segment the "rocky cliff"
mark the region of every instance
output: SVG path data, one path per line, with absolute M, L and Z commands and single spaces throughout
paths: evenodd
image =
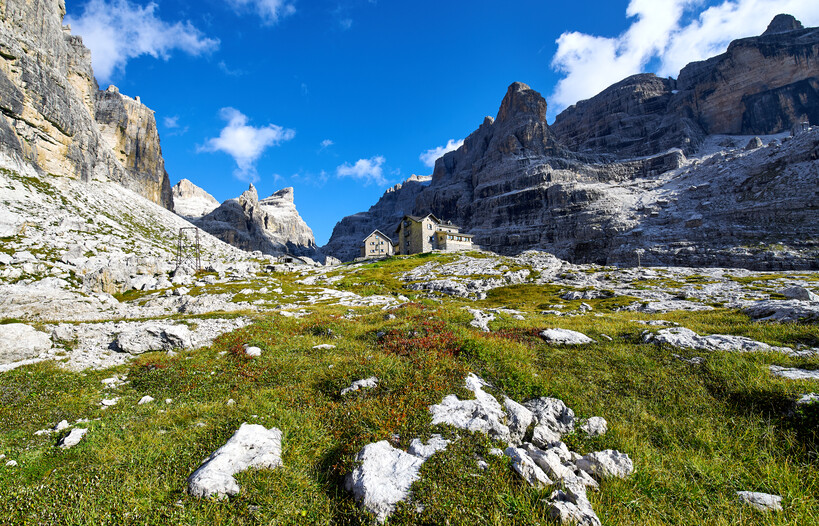
M 187 179 L 183 179 L 172 187 L 174 210 L 177 214 L 188 219 L 196 219 L 208 214 L 220 206 L 220 202 L 203 189 L 197 186 Z
M 153 112 L 139 101 L 138 96 L 136 100 L 121 94 L 115 86 L 110 86 L 106 91 L 97 91 L 95 95 L 95 119 L 106 142 L 111 148 L 115 156 L 130 175 L 127 186 L 138 193 L 170 210 L 175 209 L 168 176 L 165 170 L 156 122 Z
M 819 123 L 819 28 L 802 28 L 801 23 L 789 15 L 777 15 L 763 35 L 733 41 L 725 53 L 704 61 L 691 63 L 681 70 L 678 79 L 663 79 L 651 74 L 634 75 L 608 88 L 594 97 L 571 106 L 557 116 L 551 130 L 571 150 L 611 154 L 620 158 L 656 154 L 671 148 L 680 148 L 687 154 L 695 153 L 707 134 L 765 135 L 788 131 L 795 122 Z
M 686 68 L 678 81 L 647 75 L 633 76 L 566 110 L 551 127 L 546 124 L 546 101 L 535 91 L 520 82 L 511 85 L 494 120 L 489 116 L 461 147 L 437 160 L 430 184 L 417 193 L 412 214 L 432 213 L 463 226 L 484 247 L 504 254 L 540 247 L 572 261 L 627 264 L 645 263 L 743 266 L 762 269 L 816 267 L 819 253 L 818 128 L 795 137 L 772 136 L 806 119 L 819 125 L 810 112 L 802 112 L 796 101 L 812 100 L 801 89 L 813 85 L 815 47 L 819 34 L 815 29 L 788 28 L 799 23 L 781 17 L 764 36 L 734 42 L 725 55 Z M 372 210 L 340 221 L 326 249 L 332 254 L 346 256 L 336 248 L 355 231 L 378 229 L 389 213 Z M 747 54 L 756 57 L 761 75 L 741 73 L 752 63 L 738 61 Z M 733 107 L 733 113 L 711 111 L 724 105 Z M 760 78 L 767 76 L 767 91 L 760 91 Z M 719 82 L 733 86 L 731 93 L 723 92 Z M 735 124 L 754 121 L 756 128 Z M 757 133 L 765 138 L 748 141 Z M 777 70 L 776 62 L 788 63 Z
M 114 181 L 172 210 L 170 184 L 164 170 L 153 113 L 142 105 L 113 91 L 100 93 L 91 66 L 90 51 L 83 46 L 81 38 L 70 34 L 70 29 L 61 25 L 66 8 L 63 0 L 4 0 L 0 6 L 0 148 L 5 153 L 35 165 L 45 172 L 83 180 Z
M 324 261 L 324 255 L 317 249 L 312 231 L 300 217 L 293 201 L 293 188 L 286 188 L 278 191 L 261 201 L 253 184 L 239 197 L 225 201 L 218 208 L 198 219 L 194 219 L 193 223 L 218 238 L 232 245 L 247 251 L 260 251 L 266 254 L 275 255 L 291 254 Z

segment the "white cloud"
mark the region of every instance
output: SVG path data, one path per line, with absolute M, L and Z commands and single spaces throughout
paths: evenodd
M 558 110 L 595 95 L 610 85 L 628 76 L 645 71 L 648 64 L 656 61 L 658 75 L 676 77 L 682 67 L 690 62 L 705 59 L 725 51 L 729 42 L 734 39 L 761 34 L 775 15 L 781 13 L 793 14 L 807 26 L 819 24 L 819 3 L 814 0 L 727 0 L 701 11 L 703 0 L 631 0 L 625 15 L 635 19 L 625 32 L 614 38 L 601 37 L 577 32 L 566 32 L 557 39 L 558 49 L 552 60 L 552 67 L 564 75 L 555 88 L 550 101 Z M 687 14 L 694 14 L 690 22 L 684 23 Z
M 255 181 L 257 178 L 255 164 L 267 148 L 292 139 L 296 131 L 272 124 L 262 127 L 249 126 L 247 117 L 236 109 L 228 107 L 220 110 L 220 116 L 228 122 L 218 137 L 208 139 L 204 145 L 199 147 L 198 151 L 211 152 L 221 151 L 233 157 L 237 165 L 236 176 L 241 179 Z
M 177 116 L 173 116 L 171 117 L 164 117 L 163 122 L 165 127 L 169 129 L 179 128 L 179 117 Z
M 284 0 L 228 0 L 228 3 L 239 13 L 249 10 L 254 11 L 261 19 L 265 25 L 275 25 L 282 18 L 291 15 L 296 11 L 294 5 Z
M 333 141 L 329 139 L 324 139 L 326 140 L 321 141 L 321 146 L 322 148 L 326 148 L 331 146 L 335 144 L 334 143 Z
M 450 139 L 445 146 L 440 146 L 436 148 L 428 150 L 419 156 L 420 160 L 428 167 L 433 168 L 436 160 L 448 152 L 456 150 L 462 146 L 464 142 L 464 140 L 455 141 Z
M 360 159 L 353 165 L 346 163 L 337 167 L 336 174 L 340 177 L 351 177 L 363 181 L 366 186 L 371 183 L 375 183 L 382 186 L 388 184 L 384 176 L 382 167 L 386 159 L 382 156 L 376 156 L 369 159 Z
M 127 63 L 130 59 L 145 55 L 168 60 L 172 51 L 179 50 L 195 56 L 210 52 L 219 47 L 219 40 L 208 38 L 188 21 L 184 22 L 169 23 L 159 18 L 156 13 L 157 5 L 152 2 L 143 7 L 126 0 L 90 0 L 85 6 L 81 15 L 77 17 L 65 16 L 65 23 L 71 24 L 73 33 L 82 36 L 84 44 L 92 51 L 92 64 L 97 78 L 103 83 L 109 82 L 115 72 L 123 72 Z

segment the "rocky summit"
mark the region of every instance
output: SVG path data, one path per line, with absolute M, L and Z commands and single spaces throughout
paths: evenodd
M 563 111 L 550 127 L 546 121 L 546 101 L 534 90 L 521 83 L 511 84 L 495 119 L 488 117 L 460 148 L 437 160 L 430 183 L 404 194 L 398 206 L 392 188 L 370 210 L 342 219 L 324 250 L 346 260 L 353 254 L 343 248 L 347 241 L 375 229 L 391 233 L 402 213 L 432 214 L 460 225 L 483 248 L 509 255 L 537 247 L 573 261 L 629 265 L 723 265 L 762 269 L 817 268 L 819 211 L 816 187 L 819 171 L 819 120 L 819 28 L 803 28 L 793 17 L 779 16 L 762 36 L 733 41 L 725 54 L 686 66 L 675 81 L 646 74 L 633 76 Z
M 183 217 L 190 219 L 196 219 L 208 214 L 219 207 L 220 203 L 210 194 L 187 179 L 182 179 L 177 184 L 172 187 L 172 191 L 174 203 L 174 212 Z
M 293 188 L 286 188 L 278 191 L 266 198 L 260 200 L 253 184 L 240 197 L 227 200 L 212 211 L 193 221 L 197 226 L 230 244 L 250 252 L 259 251 L 265 254 L 276 255 L 295 255 L 323 261 L 325 258 L 316 246 L 312 231 L 299 215 L 294 203 Z

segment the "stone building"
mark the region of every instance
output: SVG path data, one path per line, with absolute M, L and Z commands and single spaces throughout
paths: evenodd
M 406 215 L 399 224 L 397 229 L 396 254 L 407 255 L 429 252 L 435 250 L 450 252 L 466 250 L 472 250 L 477 248 L 473 243 L 473 235 L 460 232 L 460 227 L 440 220 L 432 214 L 421 217 Z
M 394 248 L 392 240 L 387 236 L 378 230 L 374 230 L 371 234 L 364 238 L 361 248 L 361 258 L 370 258 L 394 255 Z

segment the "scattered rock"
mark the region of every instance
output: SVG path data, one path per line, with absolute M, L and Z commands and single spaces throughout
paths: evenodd
M 580 429 L 589 437 L 595 437 L 604 435 L 607 431 L 607 421 L 601 417 L 592 417 L 582 424 L 581 423 Z
M 572 432 L 574 425 L 574 412 L 566 406 L 564 402 L 555 398 L 545 397 L 542 397 L 526 401 L 523 405 L 533 413 L 536 425 L 535 429 L 536 433 L 538 427 L 550 429 L 559 434 L 566 434 Z
M 261 356 L 262 352 L 262 349 L 258 347 L 254 346 L 250 346 L 245 348 L 245 354 L 248 356 L 253 357 L 257 357 Z
M 282 443 L 282 432 L 276 428 L 267 429 L 261 425 L 243 423 L 230 439 L 220 448 L 210 455 L 188 479 L 188 493 L 194 496 L 204 498 L 214 497 L 221 498 L 239 493 L 240 488 L 233 476 L 250 468 L 261 469 L 272 469 L 281 465 Z
M 8 460 L 5 465 L 8 467 L 14 467 L 18 466 L 18 463 L 14 460 Z
M 340 394 L 343 396 L 347 395 L 349 393 L 357 391 L 361 389 L 368 389 L 375 388 L 379 381 L 377 377 L 371 377 L 361 380 L 355 381 L 348 387 L 341 390 Z
M 521 444 L 527 431 L 534 420 L 534 414 L 524 406 L 507 397 L 504 401 L 504 406 L 507 416 L 507 421 L 510 432 L 510 439 L 513 444 Z
M 815 393 L 809 393 L 803 395 L 795 402 L 797 407 L 810 405 L 819 404 L 819 394 Z
M 655 333 L 647 331 L 643 333 L 643 341 L 669 345 L 674 347 L 713 351 L 721 350 L 726 351 L 751 352 L 774 352 L 792 353 L 793 349 L 785 347 L 776 347 L 741 336 L 718 335 L 701 336 L 689 329 L 681 327 L 665 328 Z
M 53 346 L 49 335 L 43 332 L 39 331 L 28 325 L 20 323 L 13 323 L 0 326 L 0 364 L 8 364 L 19 361 L 37 358 L 42 353 L 48 351 Z
M 149 395 L 145 395 L 138 401 L 138 405 L 142 405 L 153 402 L 155 399 Z
M 819 295 L 816 294 L 804 287 L 798 286 L 794 286 L 785 289 L 781 291 L 782 295 L 789 299 L 809 301 L 812 302 L 819 302 Z
M 419 471 L 424 459 L 402 451 L 393 447 L 386 440 L 366 445 L 356 456 L 357 467 L 345 478 L 345 488 L 352 493 L 359 505 L 374 515 L 379 523 L 383 523 L 394 510 L 397 503 L 408 498 L 411 484 L 419 478 Z
M 576 461 L 577 467 L 600 480 L 604 478 L 611 477 L 624 478 L 630 475 L 634 471 L 633 464 L 628 455 L 614 450 L 605 450 L 603 451 L 591 453 L 584 456 Z
M 762 321 L 795 322 L 807 322 L 819 320 L 819 303 L 815 302 L 799 300 L 761 300 L 743 309 L 746 314 L 754 319 Z
M 469 308 L 468 306 L 463 308 L 468 311 L 472 315 L 474 319 L 470 322 L 470 326 L 477 328 L 485 332 L 490 332 L 488 325 L 488 323 L 494 320 L 495 316 L 489 313 L 486 313 L 478 309 Z
M 783 497 L 776 495 L 758 492 L 742 491 L 737 491 L 737 495 L 741 502 L 763 512 L 774 511 L 781 511 L 782 507 L 781 502 Z
M 540 489 L 553 483 L 546 474 L 527 453 L 524 449 L 509 446 L 504 452 L 512 461 L 512 467 L 527 483 L 536 488 Z
M 111 399 L 104 399 L 99 403 L 104 407 L 110 407 L 116 405 L 119 399 L 119 397 L 115 397 Z
M 116 341 L 117 348 L 123 352 L 134 354 L 140 354 L 153 351 L 165 351 L 175 349 L 184 349 L 192 347 L 191 338 L 191 332 L 186 325 L 171 325 L 159 323 L 152 323 L 131 329 L 127 329 L 118 335 Z
M 601 522 L 592 507 L 582 486 L 572 485 L 568 485 L 562 490 L 555 490 L 550 496 L 550 514 L 552 518 L 558 521 L 562 524 L 574 524 L 586 526 L 600 526 Z
M 86 434 L 88 431 L 88 429 L 82 428 L 74 428 L 71 432 L 60 440 L 58 446 L 63 449 L 67 449 L 72 447 L 78 444 Z
M 312 349 L 317 350 L 328 350 L 336 348 L 336 346 L 331 344 L 320 344 L 313 347 L 312 348 Z
M 421 440 L 417 438 L 412 441 L 408 450 L 409 453 L 426 461 L 436 452 L 445 450 L 450 443 L 450 441 L 442 438 L 441 435 L 433 434 L 425 445 Z
M 795 368 L 788 368 L 774 365 L 770 365 L 771 372 L 776 376 L 792 380 L 819 380 L 819 370 L 810 370 Z
M 482 390 L 488 384 L 471 372 L 466 378 L 466 387 L 475 393 L 475 399 L 469 400 L 459 400 L 456 395 L 447 395 L 440 404 L 433 405 L 429 408 L 432 415 L 432 424 L 447 424 L 457 428 L 484 433 L 493 438 L 506 442 L 510 441 L 510 429 L 503 423 L 506 415 L 500 404 L 494 397 Z
M 547 329 L 539 333 L 539 334 L 546 342 L 554 344 L 575 345 L 594 343 L 594 340 L 581 333 L 565 329 L 553 328 L 551 329 Z

